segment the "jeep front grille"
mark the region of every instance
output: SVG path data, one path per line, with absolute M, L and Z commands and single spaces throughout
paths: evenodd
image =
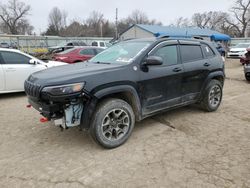
M 29 95 L 33 97 L 39 98 L 40 94 L 41 86 L 33 83 L 26 80 L 24 84 L 25 91 L 27 95 Z

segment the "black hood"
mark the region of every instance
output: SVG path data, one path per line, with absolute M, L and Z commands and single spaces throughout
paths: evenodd
M 34 73 L 28 78 L 28 80 L 39 85 L 44 86 L 49 86 L 74 83 L 88 81 L 89 76 L 90 77 L 95 77 L 96 75 L 105 74 L 108 72 L 113 72 L 111 71 L 122 69 L 123 65 L 119 64 L 112 64 L 92 63 L 75 63 L 77 64 L 72 64 L 54 67 Z M 99 80 L 102 77 L 98 76 Z

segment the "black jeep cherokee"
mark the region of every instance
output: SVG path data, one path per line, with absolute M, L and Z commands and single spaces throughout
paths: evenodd
M 88 62 L 62 66 L 49 69 L 32 74 L 25 82 L 25 89 L 30 104 L 42 114 L 46 119 L 54 121 L 56 125 L 66 129 L 71 127 L 78 126 L 82 129 L 89 129 L 92 136 L 96 142 L 107 148 L 114 148 L 124 143 L 129 138 L 136 122 L 160 112 L 174 108 L 196 103 L 209 112 L 217 110 L 221 102 L 224 79 L 224 64 L 220 55 L 212 44 L 204 41 L 184 39 L 139 39 L 121 42 L 111 47 L 94 57 Z

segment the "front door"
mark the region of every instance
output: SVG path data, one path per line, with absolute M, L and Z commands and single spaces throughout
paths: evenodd
M 12 52 L 2 51 L 1 56 L 4 62 L 2 65 L 5 76 L 5 87 L 7 91 L 23 91 L 24 89 L 24 82 L 28 77 L 31 73 L 44 69 L 44 65 L 38 64 L 37 65 L 31 64 L 29 62 L 31 58 L 28 57 L 22 54 L 20 54 L 16 52 Z
M 182 80 L 183 68 L 179 58 L 178 47 L 177 41 L 175 42 L 171 41 L 171 43 L 167 42 L 164 42 L 158 46 L 147 55 L 150 56 L 160 56 L 163 60 L 163 64 L 155 66 L 148 66 L 148 72 L 141 71 L 141 78 L 140 87 L 142 98 L 143 111 L 143 115 L 151 114 L 160 110 L 175 106 L 181 103 L 182 92 L 181 94 Z

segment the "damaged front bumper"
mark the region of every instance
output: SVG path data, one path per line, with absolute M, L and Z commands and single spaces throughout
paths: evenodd
M 54 121 L 55 125 L 65 129 L 73 127 L 80 126 L 80 128 L 85 129 L 89 127 L 89 124 L 92 111 L 91 110 L 92 102 L 95 101 L 90 99 L 92 98 L 85 94 L 77 94 L 74 96 L 66 96 L 58 98 L 54 96 L 53 97 L 49 96 L 44 96 L 41 99 L 33 97 L 28 95 L 28 101 L 30 105 L 38 111 L 40 112 L 40 114 L 50 121 Z

